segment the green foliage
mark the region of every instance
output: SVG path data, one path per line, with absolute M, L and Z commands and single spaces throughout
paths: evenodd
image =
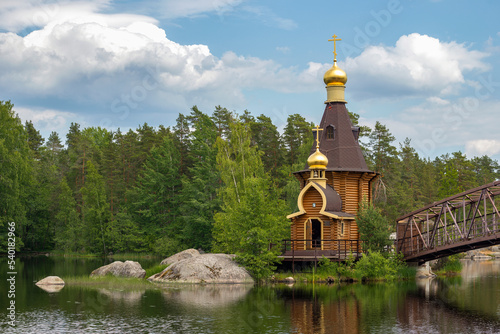
M 322 274 L 330 275 L 333 277 L 340 276 L 340 273 L 342 264 L 338 262 L 333 262 L 324 256 L 322 256 L 322 257 L 318 262 L 318 268 L 317 273 Z
M 161 236 L 163 237 L 158 238 L 154 241 L 153 248 L 153 252 L 158 255 L 166 258 L 179 252 L 187 248 L 177 239 L 166 236 Z
M 155 266 L 145 269 L 146 271 L 145 279 L 146 278 L 152 277 L 151 276 L 161 272 L 169 266 L 168 264 L 166 265 L 159 264 Z
M 180 114 L 172 128 L 160 126 L 156 129 L 145 123 L 124 133 L 96 127 L 82 128 L 78 123 L 71 123 L 66 136 L 66 148 L 57 132 L 52 132 L 46 142 L 30 120 L 23 125 L 13 109 L 12 102 L 0 102 L 0 251 L 6 250 L 5 223 L 16 222 L 17 250 L 34 251 L 53 249 L 70 253 L 97 253 L 152 252 L 165 255 L 190 247 L 239 253 L 241 261 L 254 268 L 254 276 L 265 277 L 273 264 L 278 247 L 268 250 L 267 243 L 279 243 L 281 238 L 289 237 L 289 224 L 285 218 L 287 214 L 297 211 L 297 198 L 300 190 L 299 183 L 291 173 L 304 169 L 313 144 L 312 125 L 299 114 L 290 115 L 281 135 L 270 117 L 263 115 L 255 117 L 246 110 L 240 115 L 218 105 L 210 116 L 193 107 L 189 115 Z M 420 158 L 408 138 L 395 149 L 393 137 L 388 128 L 378 122 L 372 130 L 359 123 L 359 115 L 350 112 L 351 123 L 362 128 L 361 134 L 370 142 L 362 147 L 368 165 L 382 174 L 375 186 L 374 201 L 378 209 L 370 212 L 373 221 L 393 222 L 398 217 L 434 201 L 461 191 L 488 183 L 500 178 L 498 162 L 486 156 L 469 159 L 459 151 L 431 159 Z M 348 276 L 351 266 L 339 266 L 339 271 Z
M 214 222 L 214 216 L 215 212 L 220 210 L 220 199 L 217 195 L 217 191 L 220 186 L 220 175 L 216 165 L 217 148 L 214 146 L 218 135 L 218 130 L 212 119 L 199 111 L 194 107 L 190 117 L 192 128 L 195 130 L 191 132 L 190 152 L 194 159 L 193 165 L 188 168 L 188 175 L 182 176 L 181 205 L 182 235 L 181 240 L 190 248 L 201 248 L 208 252 L 211 248 L 212 240 L 212 230 Z
M 363 254 L 360 260 L 355 264 L 354 269 L 356 273 L 355 275 L 360 279 L 369 279 L 373 280 L 378 279 L 392 280 L 396 279 L 399 269 L 404 266 L 404 262 L 400 260 L 397 256 L 392 257 L 386 256 L 379 252 L 375 251 L 368 254 Z
M 105 187 L 103 179 L 91 161 L 89 160 L 86 165 L 86 177 L 85 184 L 81 189 L 83 201 L 81 208 L 81 215 L 85 233 L 84 236 L 89 252 L 96 253 L 107 254 L 107 248 L 106 244 L 107 240 L 107 228 L 110 217 L 109 204 L 106 199 Z
M 180 174 L 180 160 L 179 153 L 171 138 L 166 136 L 160 146 L 152 148 L 149 156 L 144 163 L 144 168 L 138 178 L 137 184 L 128 194 L 132 203 L 131 206 L 131 216 L 139 225 L 139 227 L 145 234 L 144 238 L 148 248 L 152 248 L 158 238 L 165 234 L 169 235 L 169 238 L 179 238 L 179 236 L 171 237 L 179 227 L 180 222 L 179 217 L 180 193 L 181 185 Z
M 72 192 L 67 183 L 65 178 L 63 178 L 60 183 L 58 188 L 59 194 L 57 201 L 58 205 L 57 212 L 55 216 L 55 236 L 56 248 L 69 252 L 83 251 L 85 245 L 85 241 L 82 237 L 84 234 L 84 227 L 80 219 Z
M 369 160 L 370 161 L 374 171 L 379 172 L 383 175 L 387 174 L 390 170 L 389 168 L 392 166 L 397 152 L 396 148 L 391 144 L 396 138 L 390 133 L 388 128 L 384 125 L 377 121 L 374 127 L 369 136 L 369 145 L 370 149 Z
M 388 222 L 379 209 L 375 208 L 371 202 L 362 201 L 359 206 L 356 220 L 360 234 L 360 238 L 363 242 L 364 249 L 368 251 L 382 251 L 391 244 L 389 239 L 390 231 L 390 227 Z
M 27 206 L 29 199 L 29 191 L 34 182 L 33 178 L 32 167 L 34 161 L 32 153 L 28 144 L 28 135 L 19 118 L 13 110 L 13 105 L 10 101 L 4 102 L 0 101 L 0 229 L 0 251 L 7 251 L 6 227 L 8 222 L 16 222 L 16 235 L 18 238 L 16 241 L 16 247 L 22 247 L 26 233 L 29 229 L 28 222 L 26 218 Z
M 460 260 L 461 258 L 461 254 L 457 254 L 446 257 L 440 258 L 437 262 L 435 269 L 436 273 L 442 275 L 459 273 L 462 269 L 463 266 Z
M 318 261 L 316 273 L 312 274 L 296 273 L 296 279 L 301 280 L 304 278 L 308 281 L 324 282 L 325 281 L 331 282 L 332 279 L 337 282 L 349 280 L 360 281 L 372 281 L 383 280 L 390 281 L 398 279 L 410 279 L 415 277 L 416 269 L 408 268 L 400 255 L 389 253 L 372 252 L 364 254 L 357 262 L 351 257 L 343 262 L 332 262 L 324 256 Z M 274 278 L 280 280 L 291 275 L 291 273 L 279 273 Z
M 223 201 L 221 211 L 215 214 L 214 237 L 214 251 L 233 253 L 237 255 L 239 260 L 252 274 L 258 280 L 268 277 L 274 268 L 272 264 L 277 263 L 278 247 L 270 248 L 270 244 L 278 244 L 286 235 L 288 223 L 286 219 L 285 205 L 283 201 L 279 199 L 273 186 L 263 168 L 259 153 L 256 148 L 250 145 L 250 139 L 244 124 L 239 123 L 231 127 L 231 134 L 226 142 L 221 138 L 217 139 L 218 153 L 217 157 L 218 167 L 224 184 L 221 188 L 219 193 Z
M 133 220 L 131 215 L 125 212 L 120 212 L 115 215 L 113 220 L 109 221 L 106 232 L 106 236 L 108 244 L 108 248 L 115 253 L 121 253 L 130 251 L 135 252 L 142 252 L 150 250 L 146 246 L 144 240 L 144 232 L 140 230 L 138 224 Z

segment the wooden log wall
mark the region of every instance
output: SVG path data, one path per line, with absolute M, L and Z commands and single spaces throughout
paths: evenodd
M 323 223 L 323 240 L 329 239 L 332 240 L 337 239 L 346 240 L 359 239 L 359 235 L 358 226 L 354 220 L 344 220 L 344 234 L 341 234 L 340 221 L 318 214 L 323 204 L 321 194 L 314 188 L 310 188 L 303 198 L 303 206 L 306 213 L 294 219 L 291 228 L 291 238 L 297 240 L 302 240 L 308 237 L 305 233 L 306 231 L 305 222 L 310 218 L 320 218 L 323 222 L 330 221 L 329 227 Z M 363 199 L 371 200 L 371 182 L 377 174 L 373 173 L 344 172 L 326 172 L 327 184 L 331 185 L 335 189 L 342 199 L 342 211 L 356 215 L 359 204 Z M 309 173 L 302 173 L 301 188 L 305 186 L 309 177 Z M 338 244 L 332 245 L 324 243 L 322 249 L 336 249 Z M 294 249 L 303 250 L 306 245 L 302 242 L 297 242 Z M 317 203 L 314 208 L 312 203 Z

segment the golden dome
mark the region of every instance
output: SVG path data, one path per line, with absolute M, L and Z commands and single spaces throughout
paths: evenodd
M 346 84 L 347 80 L 347 76 L 345 71 L 341 69 L 337 66 L 336 60 L 334 60 L 334 64 L 329 70 L 328 69 L 324 75 L 324 81 L 327 86 L 343 86 Z
M 328 160 L 326 156 L 319 151 L 318 147 L 315 152 L 308 157 L 307 162 L 308 164 L 310 169 L 321 169 L 325 170 L 326 169 L 328 164 Z

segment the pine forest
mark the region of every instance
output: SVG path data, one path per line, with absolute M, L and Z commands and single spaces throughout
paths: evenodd
M 52 251 L 87 254 L 147 253 L 167 256 L 188 248 L 219 252 L 258 251 L 289 236 L 289 222 L 285 216 L 296 211 L 299 184 L 292 173 L 304 169 L 313 144 L 312 125 L 299 114 L 290 115 L 281 133 L 270 117 L 264 115 L 256 116 L 246 111 L 239 114 L 219 106 L 207 114 L 195 106 L 185 114 L 179 114 L 174 127 L 153 127 L 145 123 L 133 130 L 113 132 L 99 127 L 82 128 L 78 123 L 72 123 L 64 139 L 54 132 L 44 139 L 31 122 L 22 123 L 12 103 L 0 101 L 0 232 L 6 235 L 8 222 L 16 222 L 17 250 L 25 252 Z M 398 144 L 388 128 L 379 122 L 372 128 L 358 124 L 359 115 L 350 112 L 351 121 L 362 128 L 360 140 L 368 167 L 381 175 L 374 188 L 374 205 L 381 210 L 388 225 L 394 229 L 396 218 L 432 202 L 500 178 L 499 163 L 488 156 L 468 158 L 461 152 L 454 152 L 431 159 L 419 156 L 409 138 Z M 7 237 L 1 237 L 0 252 L 7 251 Z

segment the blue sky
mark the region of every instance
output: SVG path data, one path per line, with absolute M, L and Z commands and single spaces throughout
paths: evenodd
M 72 121 L 83 126 L 101 126 L 111 130 L 135 128 L 140 124 L 173 126 L 179 113 L 188 114 L 194 104 L 209 115 L 217 104 L 241 114 L 246 109 L 256 116 L 266 114 L 282 130 L 288 115 L 298 113 L 315 123 L 321 120 L 326 93 L 322 77 L 333 61 L 333 44 L 327 41 L 334 33 L 343 39 L 337 46 L 339 66 L 347 72 L 346 98 L 348 110 L 361 114 L 361 124 L 373 126 L 377 120 L 386 125 L 397 139 L 396 145 L 408 136 L 421 156 L 430 158 L 459 149 L 470 157 L 486 154 L 500 161 L 500 136 L 498 132 L 498 116 L 500 108 L 500 2 L 491 0 L 474 2 L 458 0 L 311 1 L 209 0 L 176 1 L 170 0 L 120 1 L 104 0 L 59 1 L 49 0 L 3 0 L 0 4 L 0 100 L 11 100 L 22 120 L 30 119 L 46 138 L 53 129 L 64 137 Z

